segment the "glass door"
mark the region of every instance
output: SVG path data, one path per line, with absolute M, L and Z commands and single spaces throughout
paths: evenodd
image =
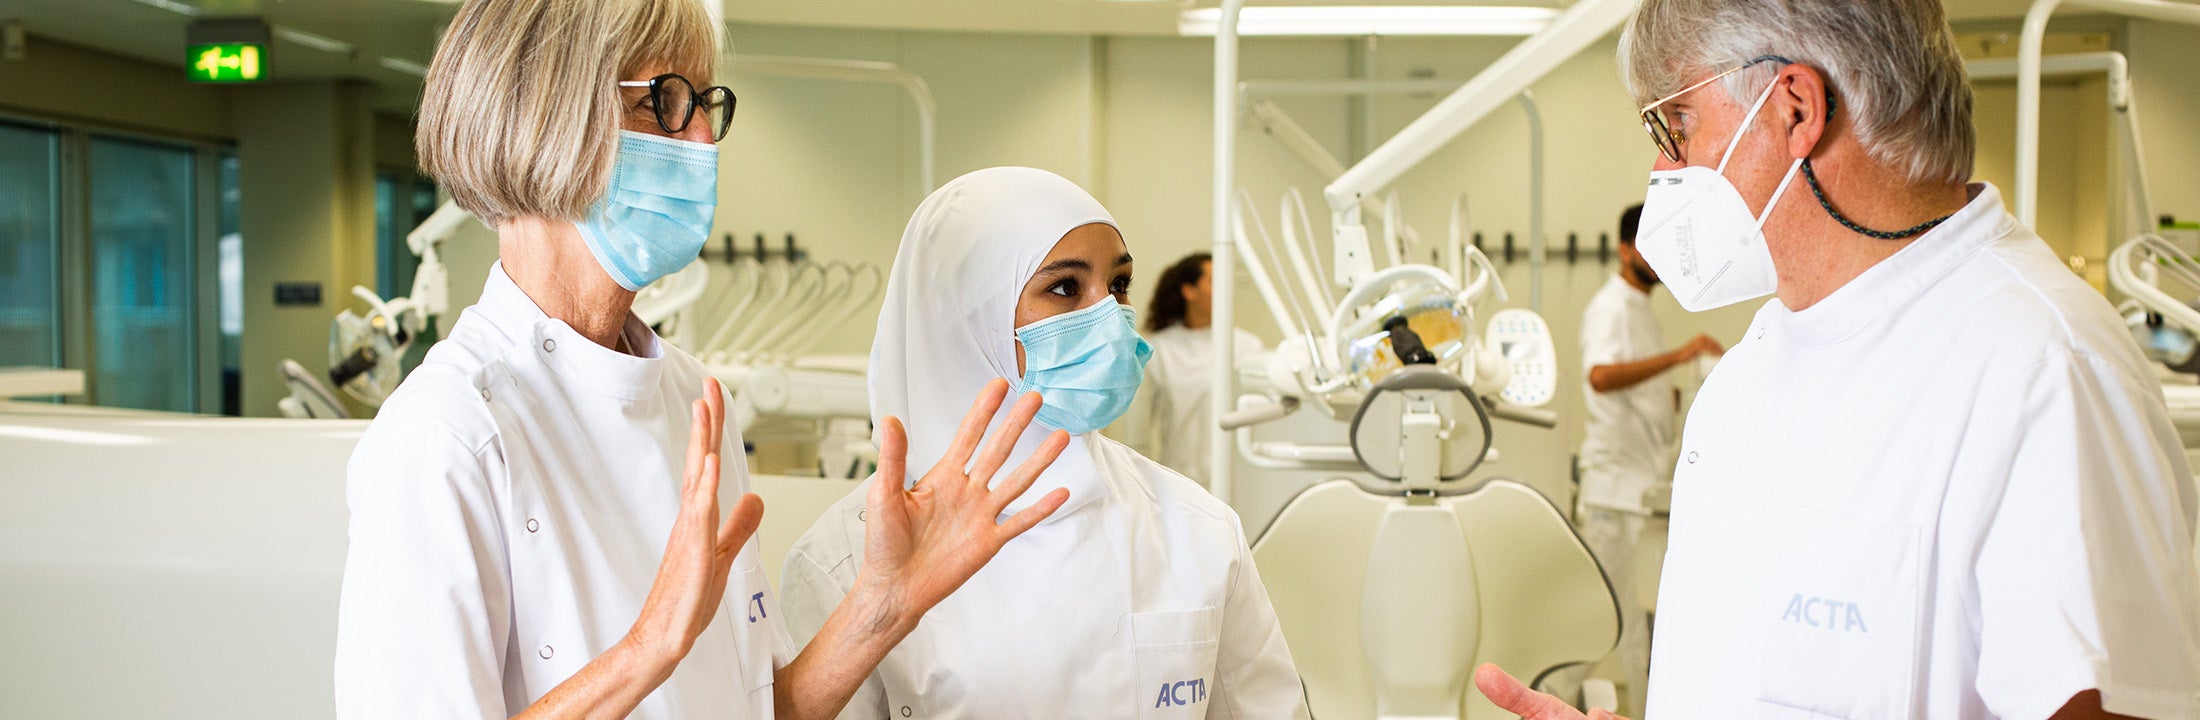
M 89 140 L 89 255 L 92 273 L 90 306 L 94 331 L 91 385 L 97 405 L 195 412 L 199 383 L 195 329 L 193 242 L 195 223 L 193 148 L 95 136 Z
M 0 123 L 0 245 L 0 367 L 15 366 L 61 367 L 62 353 L 59 276 L 60 226 L 60 135 L 56 131 Z

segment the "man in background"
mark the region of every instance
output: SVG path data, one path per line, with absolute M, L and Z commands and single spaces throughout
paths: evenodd
M 1622 608 L 1622 635 L 1615 656 L 1624 681 L 1624 710 L 1640 713 L 1647 685 L 1649 648 L 1648 617 L 1638 601 L 1635 555 L 1645 518 L 1652 512 L 1643 499 L 1646 492 L 1673 472 L 1679 392 L 1670 382 L 1655 382 L 1668 371 L 1707 355 L 1715 357 L 1725 351 L 1717 341 L 1703 334 L 1676 348 L 1668 348 L 1649 304 L 1650 292 L 1661 281 L 1634 246 L 1642 205 L 1627 208 L 1619 217 L 1619 269 L 1592 298 L 1583 313 L 1581 337 L 1585 382 L 1586 428 L 1579 454 L 1580 490 L 1575 517 L 1581 535 L 1603 567 Z

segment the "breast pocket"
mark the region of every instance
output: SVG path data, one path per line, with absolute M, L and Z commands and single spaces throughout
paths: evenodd
M 1137 613 L 1129 614 L 1129 626 L 1137 683 L 1134 687 L 1141 718 L 1178 720 L 1205 717 L 1214 682 L 1218 637 L 1213 607 L 1198 610 Z
M 1919 532 L 1912 526 L 1874 524 L 1841 518 L 1810 509 L 1798 509 L 1781 523 L 1773 560 L 1749 620 L 1760 629 L 1761 700 L 1834 718 L 1853 720 L 1909 717 L 1913 708 L 1921 568 Z
M 760 568 L 734 572 L 729 579 L 726 594 L 730 622 L 735 626 L 739 644 L 737 652 L 741 666 L 742 687 L 752 693 L 773 684 L 775 665 L 773 654 L 776 644 L 779 608 L 773 603 L 764 571 Z

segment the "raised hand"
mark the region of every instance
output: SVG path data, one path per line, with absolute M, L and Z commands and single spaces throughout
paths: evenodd
M 1533 690 L 1494 664 L 1485 663 L 1477 668 L 1474 679 L 1476 686 L 1494 705 L 1525 720 L 1625 720 L 1619 716 L 1602 709 L 1595 709 L 1586 715 L 1552 695 Z
M 640 615 L 627 638 L 658 658 L 675 663 L 684 656 L 718 611 L 733 561 L 758 526 L 764 506 L 755 494 L 745 494 L 721 522 L 718 497 L 725 411 L 722 390 L 716 378 L 705 381 L 704 397 L 692 405 L 691 435 L 680 511 L 671 533 L 662 564 Z
M 988 486 L 1043 403 L 1036 392 L 1020 397 L 994 438 L 972 464 L 986 428 L 1008 393 L 1008 382 L 996 379 L 987 386 L 964 419 L 945 455 L 910 488 L 903 489 L 908 439 L 898 419 L 889 416 L 883 423 L 878 472 L 866 503 L 865 561 L 857 582 L 885 594 L 901 617 L 914 618 L 936 605 L 971 577 L 1010 540 L 1039 523 L 1066 502 L 1069 491 L 1060 488 L 1003 522 L 997 520 L 1006 507 L 1023 494 L 1068 444 L 1069 434 L 1058 430 L 996 487 Z
M 720 521 L 717 503 L 724 418 L 723 391 L 715 378 L 705 382 L 704 398 L 693 403 L 690 442 L 679 510 L 660 568 L 640 614 L 627 635 L 516 715 L 516 719 L 626 717 L 671 675 L 719 609 L 733 560 L 759 525 L 763 503 L 753 494 L 744 495 L 730 514 Z

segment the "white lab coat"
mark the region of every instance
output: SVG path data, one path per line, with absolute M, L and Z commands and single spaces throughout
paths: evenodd
M 679 507 L 692 400 L 699 397 L 707 371 L 690 356 L 664 343 L 630 314 L 625 333 L 638 358 L 597 346 L 539 310 L 497 265 L 482 294 L 393 395 L 363 437 L 349 465 L 350 540 L 338 619 L 335 690 L 339 717 L 507 717 L 520 711 L 621 639 L 632 625 L 654 580 Z M 752 539 L 737 557 L 719 613 L 672 676 L 635 709 L 636 718 L 770 718 L 773 669 L 791 658 L 791 649 Z M 721 483 L 728 497 L 747 490 L 748 478 L 740 434 L 730 426 L 724 439 Z
M 1140 392 L 1151 396 L 1144 404 L 1148 417 L 1147 433 L 1156 461 L 1205 486 L 1210 471 L 1208 455 L 1213 431 L 1209 403 L 1214 352 L 1211 328 L 1192 330 L 1179 323 L 1144 335 L 1155 351 L 1145 370 L 1145 382 Z M 1235 353 L 1239 366 L 1259 363 L 1266 350 L 1257 336 L 1239 327 L 1234 332 Z
M 1580 455 L 1581 502 L 1591 507 L 1643 514 L 1642 494 L 1672 471 L 1677 407 L 1673 385 L 1656 378 L 1622 389 L 1601 393 L 1588 386 L 1587 373 L 1595 366 L 1637 361 L 1666 352 L 1665 340 L 1649 304 L 1649 295 L 1615 274 L 1598 290 L 1584 310 L 1581 337 L 1584 399 L 1587 415 Z
M 1705 384 L 1688 420 L 1678 469 L 1652 668 L 1649 718 L 2046 718 L 2077 692 L 2098 688 L 2108 711 L 2152 718 L 2200 718 L 2200 587 L 2192 556 L 2195 510 L 2193 479 L 2149 367 L 2111 307 L 2003 208 L 1992 186 L 1972 185 L 1973 201 L 1942 225 L 1803 312 L 1770 301 Z
M 891 718 L 1285 718 L 1302 716 L 1302 690 L 1281 630 L 1234 512 L 1202 488 L 1111 440 L 1097 438 L 1074 451 L 1089 452 L 1100 484 L 1072 487 L 1073 504 L 1009 544 L 964 586 L 930 612 L 863 685 L 840 717 L 845 720 Z M 806 643 L 853 585 L 862 563 L 864 498 L 872 478 L 830 509 L 789 552 L 782 578 L 789 628 Z
M 1667 351 L 1665 340 L 1649 304 L 1649 293 L 1636 288 L 1616 273 L 1594 295 L 1584 310 L 1581 336 L 1584 402 L 1587 420 L 1580 455 L 1580 506 L 1575 518 L 1582 538 L 1597 558 L 1620 604 L 1622 634 L 1613 655 L 1624 683 L 1625 707 L 1639 713 L 1645 699 L 1650 649 L 1647 615 L 1638 601 L 1636 555 L 1646 515 L 1643 494 L 1671 472 L 1678 411 L 1674 387 L 1661 376 L 1625 388 L 1599 393 L 1589 386 L 1588 374 L 1596 366 L 1638 361 Z
M 1056 488 L 1068 488 L 1069 502 L 1045 521 L 1011 542 L 983 569 L 931 611 L 864 683 L 842 718 L 1285 718 L 1303 712 L 1301 686 L 1234 511 L 1185 478 L 1094 432 L 1080 434 L 1007 513 L 1019 512 Z M 918 208 L 903 238 L 885 293 L 869 373 L 874 421 L 890 415 L 905 419 L 909 443 L 907 475 L 887 482 L 914 482 L 943 456 L 969 403 L 995 378 L 1017 379 L 1015 308 L 1020 291 L 1056 243 L 1070 230 L 1092 223 L 1115 224 L 1105 209 L 1075 185 L 1051 173 L 1025 168 L 993 168 L 949 181 Z M 813 636 L 854 582 L 862 564 L 864 484 L 825 514 L 791 549 L 783 573 L 789 626 L 799 640 Z M 1049 431 L 1035 423 L 1019 439 L 997 482 L 1033 451 Z

